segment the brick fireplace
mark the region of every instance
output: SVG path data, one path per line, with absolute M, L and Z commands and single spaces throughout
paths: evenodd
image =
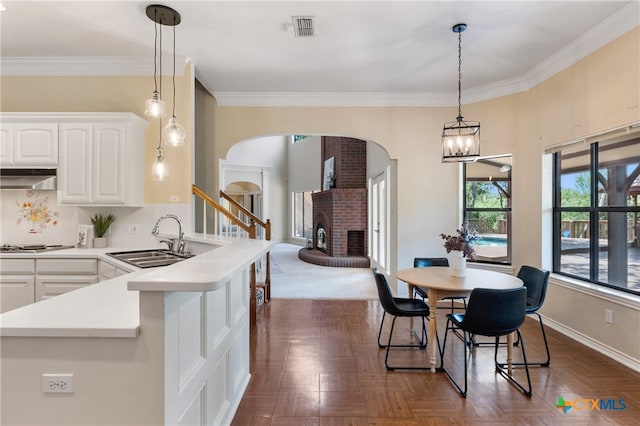
M 369 260 L 367 256 L 367 200 L 366 177 L 366 141 L 343 137 L 322 137 L 322 174 L 326 177 L 324 168 L 327 160 L 333 157 L 334 182 L 331 188 L 313 194 L 313 250 L 301 250 L 299 258 L 306 261 L 327 266 L 362 267 L 369 267 Z

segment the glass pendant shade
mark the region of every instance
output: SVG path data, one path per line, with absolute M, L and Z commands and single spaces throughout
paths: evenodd
M 168 178 L 168 169 L 163 157 L 161 147 L 158 150 L 158 155 L 152 167 L 152 176 L 154 181 L 166 181 Z
M 480 122 L 464 122 L 461 117 L 455 122 L 445 123 L 442 134 L 442 162 L 466 162 L 475 161 L 480 155 Z
M 177 120 L 175 116 L 172 116 L 162 130 L 162 138 L 165 144 L 172 146 L 182 146 L 185 142 L 186 133 L 184 128 Z
M 160 117 L 164 116 L 165 112 L 165 106 L 164 101 L 161 100 L 157 91 L 154 91 L 152 97 L 152 98 L 146 100 L 145 107 L 145 115 L 152 117 Z

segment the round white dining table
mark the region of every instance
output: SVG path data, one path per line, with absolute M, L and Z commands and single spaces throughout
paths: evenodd
M 473 268 L 466 268 L 465 277 L 456 277 L 452 275 L 450 267 L 442 266 L 434 266 L 432 267 L 421 267 L 401 270 L 396 273 L 398 279 L 407 283 L 410 297 L 414 297 L 415 287 L 420 287 L 427 291 L 430 311 L 429 318 L 430 336 L 436 336 L 437 324 L 436 308 L 438 300 L 452 296 L 468 296 L 474 288 L 507 289 L 522 287 L 523 282 L 515 276 L 499 272 Z M 428 349 L 431 371 L 436 372 L 436 350 L 433 337 L 428 340 Z M 507 361 L 510 365 L 511 355 L 511 346 L 512 336 L 508 335 L 508 352 Z

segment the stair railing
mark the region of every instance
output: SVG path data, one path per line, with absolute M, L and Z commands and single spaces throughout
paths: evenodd
M 270 241 L 271 235 L 271 224 L 268 219 L 265 223 L 233 200 L 226 194 L 221 191 L 221 197 L 228 201 L 235 206 L 249 218 L 249 223 L 247 223 L 232 213 L 225 207 L 214 200 L 194 184 L 192 186 L 192 194 L 203 200 L 203 225 L 202 232 L 207 235 L 207 206 L 213 207 L 214 213 L 214 231 L 212 234 L 221 236 L 242 238 L 257 239 L 256 224 L 264 228 L 265 239 Z M 270 255 L 268 251 L 265 256 L 266 260 L 265 276 L 264 280 L 258 283 L 256 277 L 258 268 L 256 264 L 262 265 L 261 259 L 251 265 L 250 278 L 250 325 L 252 330 L 255 329 L 257 316 L 257 308 L 256 289 L 259 287 L 263 288 L 264 294 L 264 302 L 270 301 Z

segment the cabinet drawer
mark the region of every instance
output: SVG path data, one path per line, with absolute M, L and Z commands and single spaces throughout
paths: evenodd
M 84 276 L 78 275 L 76 276 L 38 276 L 35 281 L 35 298 L 36 302 L 52 297 L 97 283 L 97 276 Z
M 35 259 L 0 259 L 0 274 L 5 275 L 23 275 L 21 274 L 29 275 L 29 274 L 33 275 L 35 272 Z
M 75 274 L 98 274 L 97 263 L 97 259 L 37 259 L 36 265 L 38 274 L 62 274 L 66 275 Z

